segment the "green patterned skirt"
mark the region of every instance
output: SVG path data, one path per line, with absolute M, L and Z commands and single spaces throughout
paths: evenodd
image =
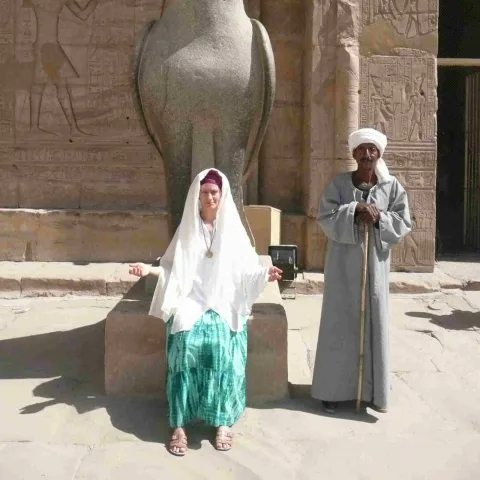
M 242 332 L 232 332 L 228 325 L 216 312 L 209 310 L 196 322 L 191 330 L 171 334 L 172 318 L 167 324 L 167 364 L 166 391 L 168 403 L 168 418 L 171 428 L 186 426 L 191 420 L 199 419 L 212 426 L 234 425 L 245 409 L 246 401 L 246 379 L 245 375 L 247 354 L 247 327 L 245 323 Z

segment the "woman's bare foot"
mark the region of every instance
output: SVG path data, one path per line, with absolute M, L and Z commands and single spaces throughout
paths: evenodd
M 220 451 L 227 451 L 232 448 L 233 440 L 233 433 L 230 428 L 231 427 L 225 426 L 221 426 L 217 428 L 217 432 L 215 440 L 215 448 Z
M 148 266 L 143 263 L 136 263 L 134 264 L 130 264 L 129 267 L 129 273 L 138 277 L 144 277 L 148 275 L 150 270 L 149 266 Z
M 176 456 L 184 456 L 188 449 L 187 438 L 185 430 L 182 426 L 177 428 L 173 429 L 172 435 L 170 441 L 169 448 L 169 452 Z

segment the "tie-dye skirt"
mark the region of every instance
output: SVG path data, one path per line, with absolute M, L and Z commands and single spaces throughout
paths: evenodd
M 192 420 L 203 420 L 207 425 L 216 426 L 233 425 L 245 410 L 246 398 L 247 327 L 245 323 L 242 332 L 232 332 L 228 325 L 216 312 L 209 310 L 196 322 L 191 330 L 171 334 L 172 319 L 167 324 L 167 364 L 166 391 L 168 403 L 168 418 L 171 427 L 179 427 L 187 425 Z

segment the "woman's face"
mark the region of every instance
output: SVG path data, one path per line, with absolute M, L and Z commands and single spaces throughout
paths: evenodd
M 208 211 L 212 212 L 216 212 L 218 208 L 221 196 L 221 191 L 217 185 L 211 183 L 207 183 L 202 185 L 200 191 L 200 199 L 201 207 L 202 211 L 206 212 Z

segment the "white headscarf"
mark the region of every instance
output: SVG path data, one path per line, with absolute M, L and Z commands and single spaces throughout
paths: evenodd
M 243 272 L 258 268 L 260 264 L 259 258 L 251 244 L 241 220 L 232 196 L 228 179 L 224 174 L 216 170 L 222 176 L 222 193 L 218 208 L 216 220 L 216 231 L 211 248 L 214 255 L 208 261 L 213 262 L 211 278 L 204 283 L 204 291 L 209 309 L 213 309 L 230 325 L 235 324 L 239 315 L 250 315 L 253 301 L 244 295 Z M 200 182 L 212 168 L 199 173 L 191 185 L 187 197 L 181 222 L 170 244 L 160 262 L 160 273 L 150 310 L 150 314 L 167 321 L 176 311 L 182 300 L 188 297 L 192 289 L 194 272 L 196 272 L 199 262 L 205 257 L 206 248 L 199 208 Z
M 350 152 L 351 152 L 360 145 L 366 143 L 371 143 L 375 145 L 379 151 L 380 157 L 376 164 L 375 173 L 378 179 L 379 183 L 384 183 L 390 181 L 390 176 L 388 168 L 382 157 L 387 145 L 387 137 L 382 133 L 372 128 L 362 128 L 352 133 L 349 137 L 348 141 Z

